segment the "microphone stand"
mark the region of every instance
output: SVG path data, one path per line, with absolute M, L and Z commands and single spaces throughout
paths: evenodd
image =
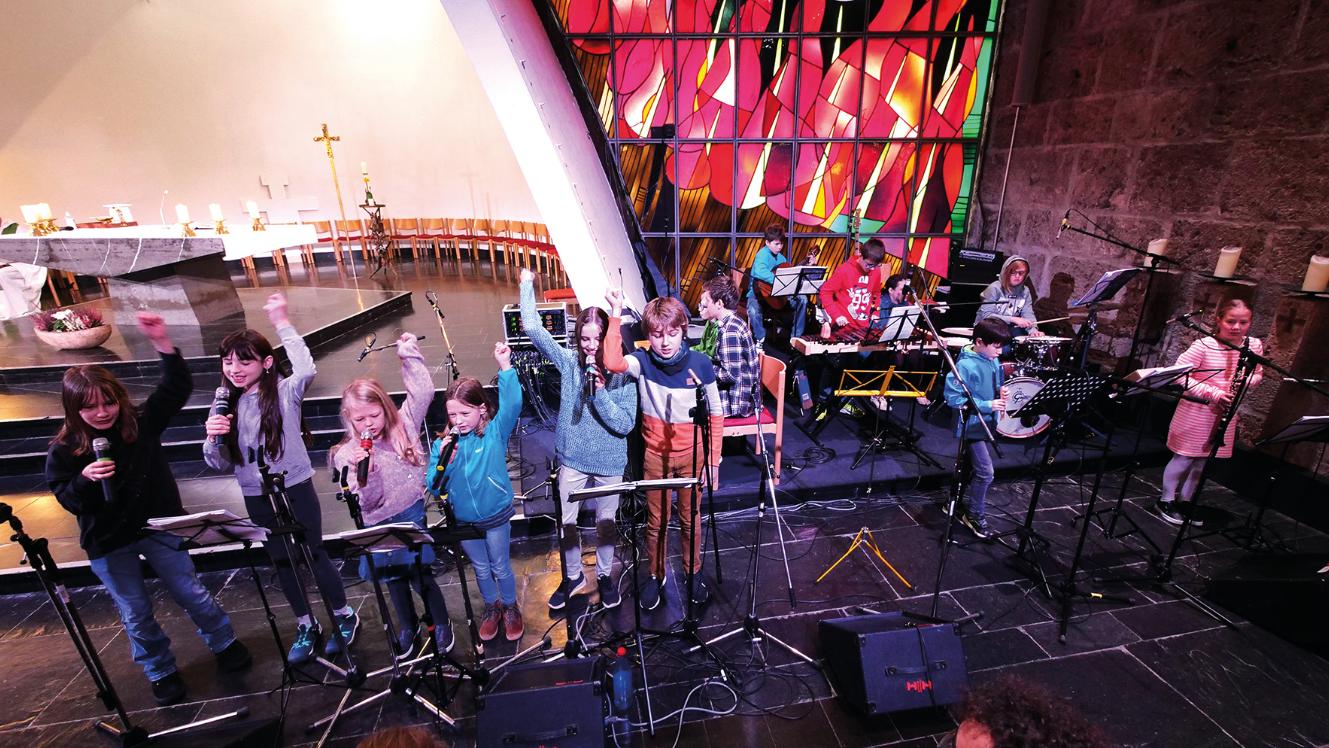
M 445 316 L 438 303 L 438 294 L 432 290 L 426 290 L 425 297 L 435 314 L 445 344 L 446 354 L 445 364 L 448 368 L 449 379 L 444 388 L 459 379 L 461 375 L 450 339 L 446 329 Z
M 107 709 L 115 712 L 119 725 L 101 719 L 95 725 L 97 729 L 120 740 L 123 746 L 145 745 L 158 738 L 181 733 L 205 726 L 210 727 L 227 720 L 246 718 L 249 712 L 248 707 L 149 734 L 142 726 L 134 724 L 120 699 L 98 654 L 98 648 L 91 638 L 66 588 L 58 566 L 50 554 L 48 540 L 27 535 L 21 522 L 8 504 L 0 502 L 0 524 L 8 523 L 14 532 L 9 538 L 23 549 L 23 562 L 31 566 L 81 658 L 85 669 L 93 681 L 97 697 Z
M 959 385 L 966 399 L 959 409 L 961 434 L 957 442 L 957 449 L 953 472 L 952 486 L 945 511 L 946 523 L 940 543 L 938 566 L 930 610 L 930 618 L 937 622 L 943 622 L 938 616 L 940 595 L 946 565 L 953 539 L 953 531 L 956 520 L 956 508 L 966 488 L 963 471 L 966 448 L 964 434 L 967 427 L 967 414 L 970 409 L 979 414 L 978 421 L 997 456 L 1002 456 L 994 434 L 979 410 L 974 396 L 959 373 L 956 362 L 945 345 L 940 345 L 939 349 L 946 367 Z M 911 287 L 906 289 L 907 301 L 920 306 L 920 319 L 936 341 L 942 339 L 930 316 L 930 311 L 926 305 L 919 304 L 916 293 Z M 980 617 L 984 614 L 980 611 L 950 622 L 957 626 Z

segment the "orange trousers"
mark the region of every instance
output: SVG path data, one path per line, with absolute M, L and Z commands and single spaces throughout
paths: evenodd
M 667 555 L 667 533 L 663 531 L 670 519 L 671 504 L 668 492 L 661 490 L 646 491 L 647 514 L 646 547 L 651 573 L 656 579 L 664 579 Z M 685 569 L 689 574 L 700 570 L 703 533 L 701 529 L 700 506 L 697 506 L 699 491 L 694 487 L 677 491 L 678 500 L 681 547 L 692 549 L 685 553 Z M 698 477 L 696 461 L 690 452 L 670 455 L 654 452 L 648 449 L 644 454 L 643 477 L 648 480 L 664 478 Z

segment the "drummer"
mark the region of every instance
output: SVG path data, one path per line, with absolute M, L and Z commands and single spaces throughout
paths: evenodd
M 1034 309 L 1033 295 L 1026 282 L 1029 271 L 1029 262 L 1024 258 L 1014 254 L 1003 263 L 998 279 L 986 286 L 980 297 L 981 304 L 975 317 L 975 325 L 988 318 L 995 318 L 1007 323 L 1011 336 L 1041 337 L 1044 333 L 1038 329 L 1038 323 Z

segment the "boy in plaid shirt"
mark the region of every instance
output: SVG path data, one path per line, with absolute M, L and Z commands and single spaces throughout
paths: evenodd
M 748 324 L 737 314 L 738 294 L 731 282 L 721 275 L 705 282 L 699 304 L 699 314 L 704 320 L 715 322 L 721 332 L 712 361 L 721 395 L 724 415 L 728 417 L 747 417 L 756 412 L 759 383 L 757 350 Z

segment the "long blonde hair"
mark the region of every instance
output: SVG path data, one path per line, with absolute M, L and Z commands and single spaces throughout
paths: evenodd
M 362 378 L 353 381 L 343 390 L 341 402 L 340 415 L 345 434 L 343 439 L 328 454 L 333 455 L 346 443 L 359 440 L 359 434 L 354 430 L 349 413 L 349 404 L 353 402 L 360 405 L 378 405 L 384 413 L 384 434 L 396 454 L 409 464 L 422 465 L 418 436 L 410 431 L 397 406 L 380 383 L 376 379 Z

